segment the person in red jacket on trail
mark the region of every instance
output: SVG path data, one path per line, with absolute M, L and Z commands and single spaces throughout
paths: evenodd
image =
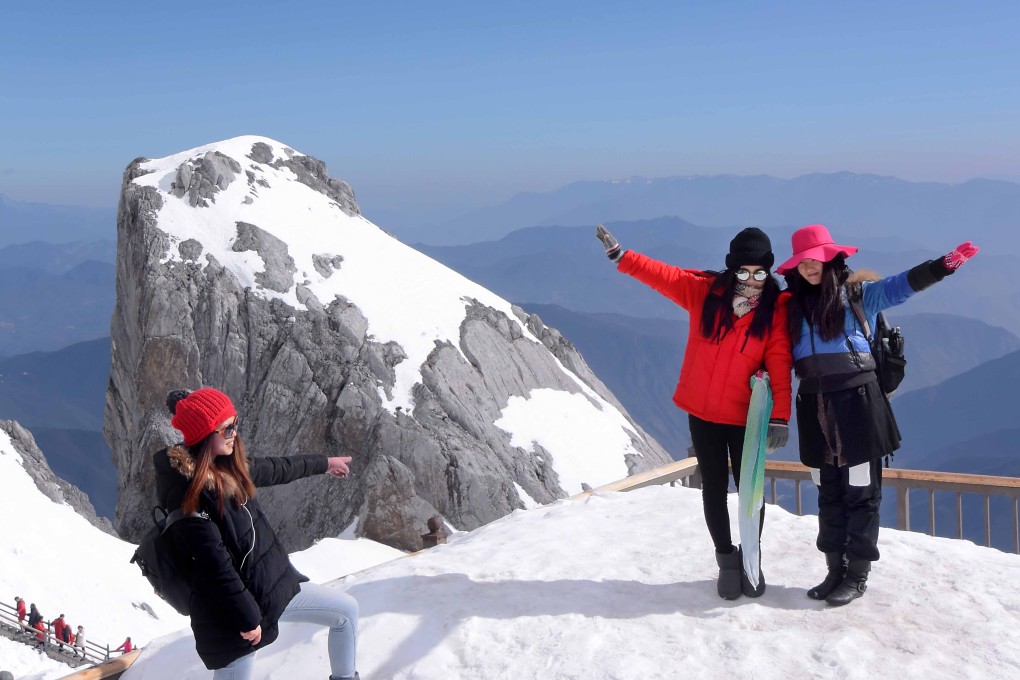
M 20 596 L 15 596 L 17 616 L 19 625 L 24 631 L 25 627 L 25 621 L 27 614 L 27 610 L 25 602 Z
M 58 644 L 58 649 L 63 650 L 63 643 L 62 645 L 65 623 L 64 614 L 62 612 L 59 617 L 52 622 L 53 631 Z
M 123 651 L 124 654 L 130 653 L 134 649 L 130 637 L 127 637 L 125 641 L 116 649 L 113 651 Z
M 36 636 L 37 641 L 36 644 L 41 650 L 45 646 L 46 634 L 46 626 L 43 620 L 39 618 L 34 625 L 35 630 L 37 631 Z
M 758 597 L 766 590 L 763 574 L 754 588 L 743 573 L 741 554 L 732 541 L 727 504 L 730 461 L 735 483 L 739 485 L 741 456 L 751 394 L 750 379 L 762 367 L 768 371 L 775 401 L 767 436 L 767 447 L 770 452 L 787 444 L 790 413 L 792 356 L 786 317 L 786 300 L 771 273 L 774 257 L 768 236 L 760 228 L 745 228 L 732 239 L 722 272 L 685 269 L 660 262 L 631 250 L 625 250 L 607 229 L 599 224 L 595 233 L 619 271 L 639 280 L 685 308 L 690 316 L 690 329 L 678 384 L 672 401 L 688 414 L 691 437 L 701 476 L 705 520 L 715 547 L 719 574 L 717 589 L 721 598 Z M 763 508 L 760 530 L 764 522 Z

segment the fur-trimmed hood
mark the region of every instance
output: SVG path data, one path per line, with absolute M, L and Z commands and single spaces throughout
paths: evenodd
M 852 271 L 846 282 L 848 284 L 863 282 L 872 282 L 882 280 L 878 273 L 872 270 L 862 269 L 864 270 Z
M 187 448 L 181 444 L 170 447 L 167 452 L 170 467 L 190 481 L 194 476 L 197 466 L 197 462 Z M 220 475 L 224 498 L 231 499 L 239 494 L 239 486 L 231 474 Z M 216 489 L 214 474 L 212 470 L 207 473 L 204 488 L 205 490 L 214 493 Z

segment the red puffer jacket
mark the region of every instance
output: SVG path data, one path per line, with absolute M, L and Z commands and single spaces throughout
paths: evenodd
M 681 409 L 703 420 L 722 424 L 745 425 L 750 401 L 750 377 L 763 366 L 769 372 L 774 400 L 772 417 L 789 421 L 791 410 L 791 385 L 792 355 L 786 320 L 788 296 L 780 295 L 770 331 L 761 339 L 748 335 L 753 314 L 747 314 L 734 321 L 733 329 L 718 343 L 704 337 L 701 332 L 702 308 L 714 278 L 712 274 L 668 265 L 633 251 L 627 251 L 618 266 L 619 270 L 650 286 L 687 310 L 690 315 L 690 326 L 686 351 L 673 401 Z

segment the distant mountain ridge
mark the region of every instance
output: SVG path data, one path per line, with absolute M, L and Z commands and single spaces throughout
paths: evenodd
M 57 244 L 36 240 L 31 242 L 19 243 L 0 247 L 0 267 L 24 267 L 38 269 L 50 274 L 57 275 L 63 274 L 79 265 L 89 261 L 112 264 L 116 261 L 116 243 L 112 240 L 80 241 Z
M 63 271 L 54 272 L 55 263 L 44 264 L 44 268 L 0 264 L 0 345 L 0 358 L 34 351 L 52 351 L 78 342 L 109 336 L 110 320 L 115 298 L 115 266 L 110 263 L 87 260 L 75 263 Z
M 568 227 L 534 227 L 516 231 L 498 240 L 461 246 L 434 246 L 418 244 L 417 249 L 509 299 L 561 305 L 575 311 L 616 313 L 645 318 L 675 318 L 676 306 L 661 296 L 649 293 L 646 287 L 615 272 L 594 235 L 593 225 Z M 949 313 L 971 317 L 1020 335 L 1020 299 L 1012 273 L 1013 259 L 978 241 L 983 251 L 954 276 L 911 299 L 890 314 Z M 694 269 L 722 269 L 729 242 L 739 229 L 699 226 L 679 217 L 606 223 L 625 248 L 633 249 L 670 264 Z M 862 249 L 848 261 L 853 269 L 871 269 L 883 276 L 898 273 L 944 253 L 969 235 L 963 227 L 955 237 L 923 238 L 924 247 L 900 235 L 872 236 L 833 230 L 836 240 Z M 789 256 L 792 228 L 761 225 L 770 236 L 778 262 Z
M 760 225 L 787 225 L 793 227 L 822 222 L 838 232 L 877 236 L 894 235 L 921 242 L 966 237 L 1011 254 L 1020 254 L 1020 184 L 998 180 L 976 179 L 959 184 L 908 181 L 892 177 L 846 172 L 808 174 L 788 180 L 770 176 L 702 175 L 649 179 L 637 177 L 620 181 L 579 181 L 546 193 L 521 193 L 502 203 L 405 235 L 412 240 L 437 245 L 465 244 L 497 239 L 514 230 L 534 226 L 631 221 L 678 215 L 691 222 L 712 227 Z
M 1020 350 L 985 363 L 941 383 L 902 396 L 894 400 L 894 410 L 901 423 L 917 423 L 904 441 L 903 454 L 896 454 L 911 467 L 924 468 L 926 455 L 983 435 L 1016 427 L 1018 421 L 1015 394 L 1020 381 Z M 1003 451 L 1001 455 L 1016 456 L 1020 447 L 1015 446 Z

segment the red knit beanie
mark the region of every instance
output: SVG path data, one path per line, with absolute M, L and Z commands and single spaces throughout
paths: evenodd
M 203 388 L 189 394 L 184 398 L 177 402 L 171 422 L 172 426 L 184 433 L 184 445 L 192 446 L 200 442 L 208 436 L 226 420 L 237 415 L 237 411 L 227 395 L 213 388 Z

